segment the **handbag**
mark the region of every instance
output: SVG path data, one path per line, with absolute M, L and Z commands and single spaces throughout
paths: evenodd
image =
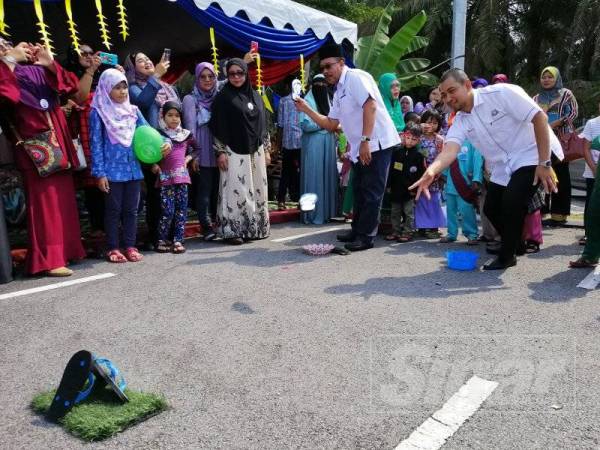
M 55 130 L 48 111 L 46 115 L 50 129 L 31 138 L 23 140 L 18 135 L 14 126 L 13 129 L 18 140 L 17 145 L 22 145 L 41 177 L 46 177 L 56 172 L 70 169 L 71 165 L 66 155 L 60 147 L 57 138 Z
M 73 144 L 76 150 L 77 160 L 78 160 L 78 164 L 76 168 L 73 169 L 76 171 L 81 171 L 86 169 L 87 167 L 87 162 L 85 156 L 84 150 L 82 145 L 80 139 L 76 138 L 78 139 L 73 139 Z
M 584 152 L 585 140 L 579 136 L 576 132 L 564 133 L 560 138 L 560 142 L 563 150 L 564 156 L 563 162 L 568 162 L 573 161 L 584 158 Z

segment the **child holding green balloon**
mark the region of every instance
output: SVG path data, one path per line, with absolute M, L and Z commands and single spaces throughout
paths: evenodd
M 158 185 L 160 189 L 161 211 L 158 228 L 158 243 L 156 250 L 161 253 L 172 251 L 177 254 L 186 252 L 183 244 L 188 205 L 188 186 L 191 182 L 187 166 L 192 159 L 192 151 L 197 154 L 200 150 L 193 136 L 190 131 L 182 128 L 182 105 L 176 101 L 167 101 L 162 107 L 159 120 L 159 128 L 161 133 L 172 142 L 172 151 L 157 164 L 152 165 L 152 171 L 158 175 Z
M 135 262 L 141 261 L 143 257 L 135 247 L 137 231 L 137 215 L 140 193 L 140 182 L 143 178 L 140 163 L 133 150 L 133 139 L 137 126 L 148 125 L 136 106 L 130 104 L 126 77 L 117 69 L 108 69 L 101 74 L 92 104 L 92 110 L 90 116 L 90 136 L 92 156 L 92 175 L 98 179 L 98 187 L 105 195 L 105 229 L 108 250 L 107 260 L 114 263 Z M 164 154 L 170 150 L 170 143 L 163 143 L 161 149 Z M 120 239 L 125 252 L 121 252 Z M 122 232 L 121 240 L 119 234 L 119 228 Z

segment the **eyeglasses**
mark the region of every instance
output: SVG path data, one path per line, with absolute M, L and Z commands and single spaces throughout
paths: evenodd
M 327 71 L 331 69 L 336 63 L 337 65 L 339 61 L 334 63 L 329 63 L 321 65 L 320 66 L 321 71 Z
M 81 50 L 80 52 L 80 56 L 84 57 L 89 56 L 93 56 L 94 54 L 94 52 L 90 50 L 91 51 L 87 51 Z
M 245 76 L 245 72 L 243 71 L 234 71 L 232 72 L 228 72 L 228 77 L 243 77 Z
M 200 78 L 202 80 L 211 80 L 215 79 L 215 76 L 213 75 L 201 75 Z

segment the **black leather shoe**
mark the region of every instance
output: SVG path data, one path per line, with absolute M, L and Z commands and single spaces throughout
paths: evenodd
M 486 251 L 488 254 L 497 255 L 500 253 L 501 244 L 499 243 L 497 244 L 487 244 L 486 247 Z
M 352 252 L 356 252 L 366 250 L 373 248 L 374 244 L 371 242 L 362 242 L 361 241 L 357 242 L 347 243 L 344 247 L 348 250 Z
M 357 237 L 354 233 L 350 232 L 348 233 L 336 235 L 336 239 L 341 242 L 346 242 L 350 243 L 356 241 Z
M 499 258 L 497 258 L 493 261 L 490 263 L 483 266 L 483 270 L 503 270 L 513 266 L 516 266 L 517 262 L 516 258 L 512 257 L 509 261 L 503 261 Z

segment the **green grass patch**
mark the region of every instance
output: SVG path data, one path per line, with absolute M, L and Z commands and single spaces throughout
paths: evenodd
M 164 397 L 160 395 L 133 391 L 126 388 L 125 392 L 129 399 L 128 403 L 121 403 L 117 400 L 112 392 L 107 389 L 95 389 L 90 396 L 80 404 L 76 406 L 59 422 L 68 432 L 86 441 L 98 441 L 113 436 L 131 426 L 147 419 L 167 409 L 168 405 Z M 54 398 L 55 390 L 36 394 L 31 403 L 31 407 L 37 414 L 45 414 Z

